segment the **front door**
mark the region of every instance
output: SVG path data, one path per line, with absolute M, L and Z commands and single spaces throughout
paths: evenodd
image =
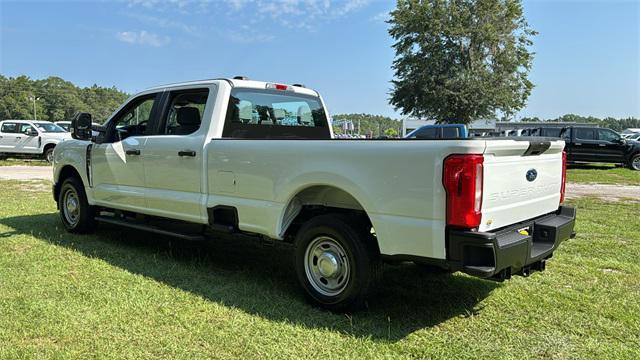
M 40 144 L 39 144 L 41 140 L 38 132 L 32 125 L 24 123 L 20 123 L 19 126 L 19 134 L 15 134 L 19 136 L 16 143 L 17 147 L 17 152 L 24 153 L 38 153 L 40 149 Z
M 163 108 L 155 136 L 149 137 L 145 145 L 144 168 L 147 205 L 150 211 L 155 215 L 199 223 L 206 223 L 207 219 L 203 206 L 206 192 L 202 185 L 202 170 L 205 166 L 203 150 L 208 128 L 202 121 L 207 109 L 211 109 L 213 105 L 207 105 L 208 99 L 216 95 L 208 88 L 199 88 L 171 91 L 165 94 Z M 210 99 L 209 104 L 214 102 Z
M 625 144 L 621 139 L 620 135 L 613 131 L 609 129 L 598 129 L 598 145 L 603 157 L 603 161 L 614 163 L 623 163 L 625 160 L 624 156 L 625 154 Z
M 146 210 L 144 164 L 142 159 L 145 154 L 145 147 L 159 102 L 162 93 L 154 93 L 140 96 L 132 100 L 107 123 L 104 143 L 94 144 L 91 153 L 92 182 L 94 198 L 97 204 L 105 206 L 136 211 L 142 211 Z

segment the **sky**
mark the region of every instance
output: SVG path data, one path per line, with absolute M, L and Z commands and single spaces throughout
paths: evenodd
M 396 4 L 392 1 L 370 0 L 209 0 L 49 1 L 0 1 L 0 74 L 13 77 L 23 75 L 36 79 L 59 76 L 80 86 L 114 86 L 132 94 L 155 85 L 191 80 L 242 75 L 253 79 L 287 83 L 301 83 L 320 91 L 331 113 L 368 113 L 402 117 L 388 102 L 393 72 L 391 65 L 395 55 L 385 21 Z M 538 32 L 532 50 L 536 53 L 530 78 L 535 85 L 527 105 L 516 117 L 554 118 L 567 113 L 601 117 L 640 117 L 640 0 L 610 1 L 537 0 L 524 2 L 525 16 L 531 27 Z

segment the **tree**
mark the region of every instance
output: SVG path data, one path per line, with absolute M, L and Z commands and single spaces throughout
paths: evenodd
M 397 0 L 397 7 L 391 14 L 389 33 L 395 41 L 393 46 L 396 52 L 393 68 L 395 72 L 390 103 L 405 115 L 434 119 L 438 122 L 467 124 L 476 119 L 495 117 L 497 110 L 509 118 L 525 105 L 533 86 L 527 77 L 534 56 L 528 49 L 532 44 L 531 37 L 536 34 L 525 21 L 521 2 L 517 0 Z

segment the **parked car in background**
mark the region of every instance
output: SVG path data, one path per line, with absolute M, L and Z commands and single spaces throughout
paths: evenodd
M 628 166 L 634 170 L 640 170 L 640 142 L 635 141 L 622 138 L 620 134 L 610 129 L 594 127 L 567 127 L 562 130 L 561 137 L 566 143 L 567 161 L 574 163 L 605 163 L 622 164 Z
M 68 132 L 70 131 L 71 121 L 58 121 L 53 123 L 61 127 L 66 131 Z
M 633 134 L 628 134 L 628 136 L 624 137 L 626 140 L 639 141 L 640 141 L 640 133 L 637 133 Z
M 67 131 L 68 132 L 70 131 L 71 121 L 58 121 L 54 123 Z M 99 133 L 99 128 L 101 125 L 97 123 L 92 123 L 92 127 L 93 131 L 92 132 L 92 136 L 97 136 Z
M 434 125 L 426 125 L 414 130 L 404 137 L 408 139 L 445 139 L 468 138 L 468 132 L 466 126 L 462 124 L 436 124 Z
M 90 232 L 97 221 L 192 240 L 233 237 L 239 247 L 243 240 L 269 241 L 292 247 L 293 264 L 300 284 L 312 301 L 334 311 L 363 304 L 381 274 L 381 262 L 409 261 L 502 281 L 516 274 L 527 276 L 532 271 L 542 269 L 562 241 L 572 237 L 576 211 L 573 207 L 563 205 L 566 176 L 563 140 L 492 139 L 488 138 L 426 141 L 416 139 L 334 140 L 324 102 L 317 92 L 300 86 L 253 81 L 242 78 L 197 81 L 152 88 L 131 97 L 107 122 L 98 137 L 90 137 L 90 114 L 79 114 L 72 126 L 74 140 L 65 142 L 55 151 L 53 196 L 59 206 L 61 222 L 70 233 Z M 276 109 L 299 114 L 296 122 L 280 122 Z
M 0 156 L 15 155 L 36 155 L 43 156 L 48 162 L 52 162 L 54 149 L 60 142 L 71 139 L 70 134 L 59 126 L 53 123 L 45 121 L 17 120 L 5 120 L 0 123 Z

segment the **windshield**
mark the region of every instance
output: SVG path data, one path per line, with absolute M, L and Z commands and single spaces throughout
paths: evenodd
M 56 133 L 62 133 L 67 131 L 63 128 L 55 124 L 51 123 L 34 123 L 34 124 L 39 130 L 43 132 Z

